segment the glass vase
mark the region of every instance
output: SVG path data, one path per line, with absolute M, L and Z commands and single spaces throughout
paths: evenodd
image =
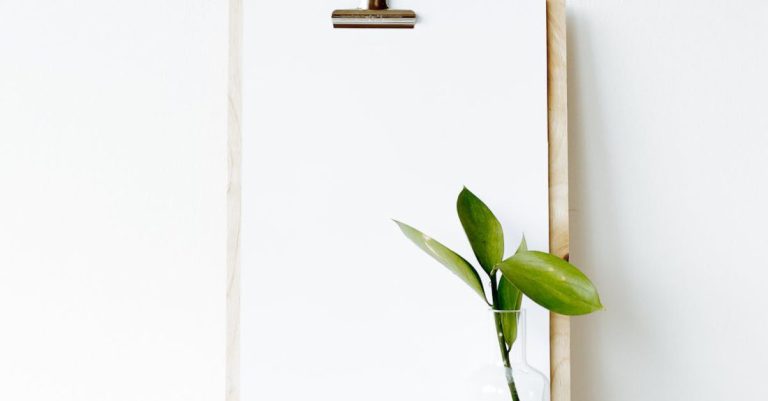
M 471 375 L 467 389 L 468 401 L 549 401 L 549 383 L 545 375 L 528 364 L 526 358 L 526 319 L 524 310 L 506 311 L 492 310 L 492 319 L 489 332 L 489 341 L 494 349 L 490 355 L 495 355 L 494 359 Z M 516 330 L 503 330 L 505 323 L 507 327 L 516 326 Z M 514 337 L 511 347 L 505 337 Z

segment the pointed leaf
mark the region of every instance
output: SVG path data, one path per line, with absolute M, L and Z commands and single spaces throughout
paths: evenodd
M 516 252 L 517 253 L 521 252 L 526 251 L 528 250 L 527 246 L 527 242 L 525 236 L 523 235 L 521 242 Z
M 474 267 L 462 257 L 437 241 L 408 225 L 395 220 L 403 233 L 415 244 L 425 252 L 442 264 L 465 282 L 487 302 L 482 283 L 478 274 Z
M 576 267 L 562 259 L 550 254 L 536 251 L 522 251 L 507 259 L 496 267 L 502 271 L 504 277 L 535 302 L 551 311 L 565 315 L 584 315 L 602 309 L 598 293 L 591 281 Z
M 495 308 L 498 310 L 520 311 L 522 299 L 522 292 L 515 287 L 510 281 L 502 278 L 499 283 L 498 288 L 498 304 Z M 511 347 L 517 337 L 518 319 L 519 315 L 516 313 L 501 313 L 502 329 L 507 344 Z
M 489 208 L 467 188 L 463 188 L 457 200 L 457 211 L 463 227 L 477 259 L 484 270 L 490 274 L 494 266 L 502 261 L 504 252 L 504 244 L 503 233 L 501 225 Z

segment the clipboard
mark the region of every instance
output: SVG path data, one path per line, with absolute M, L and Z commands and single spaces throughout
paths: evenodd
M 226 378 L 225 401 L 240 401 L 240 283 L 240 240 L 242 208 L 242 84 L 243 10 L 242 0 L 229 0 L 229 19 L 230 23 L 229 52 L 229 102 L 227 135 L 228 141 L 227 234 L 226 282 L 227 286 L 226 359 Z M 546 0 L 547 11 L 548 119 L 549 165 L 549 213 L 550 251 L 567 259 L 569 249 L 568 196 L 567 76 L 566 11 L 565 0 Z M 550 328 L 551 401 L 570 401 L 570 322 L 568 317 L 551 314 Z

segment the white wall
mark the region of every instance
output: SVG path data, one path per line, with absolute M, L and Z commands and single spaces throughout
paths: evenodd
M 768 264 L 765 257 L 768 192 L 768 103 L 765 96 L 768 91 L 768 5 L 762 1 L 669 1 L 651 0 L 601 1 L 573 0 L 569 2 L 568 28 L 569 62 L 569 105 L 571 154 L 572 260 L 587 269 L 600 289 L 607 312 L 573 320 L 573 401 L 722 400 L 768 400 L 765 375 L 768 370 L 768 329 L 766 287 Z
M 227 2 L 143 1 L 92 1 L 0 2 L 0 314 L 0 400 L 113 401 L 127 400 L 164 401 L 221 400 L 224 393 L 224 355 L 227 31 Z
M 0 265 L 0 399 L 30 400 L 217 399 L 223 385 L 223 286 L 209 284 L 223 280 L 224 241 L 223 148 L 224 108 L 216 91 L 225 88 L 225 5 L 201 2 L 131 2 L 19 2 L 0 3 Z M 767 267 L 763 255 L 768 175 L 765 98 L 768 92 L 765 20 L 768 10 L 762 1 L 570 0 L 569 9 L 572 260 L 585 267 L 600 287 L 607 312 L 573 320 L 573 401 L 767 399 L 768 391 L 761 383 L 768 368 L 764 288 Z M 195 346 L 221 342 L 221 350 Z M 194 124 L 186 114 L 202 116 Z M 178 288 L 174 296 L 160 289 Z M 142 330 L 148 324 L 162 331 Z

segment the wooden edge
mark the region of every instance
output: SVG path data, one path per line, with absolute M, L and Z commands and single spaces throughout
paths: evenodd
M 549 180 L 550 252 L 565 259 L 569 258 L 569 210 L 568 187 L 568 144 L 567 121 L 567 56 L 566 33 L 566 7 L 565 0 L 547 0 L 548 99 Z M 570 376 L 570 321 L 568 317 L 551 313 L 550 318 L 550 345 L 551 401 L 571 401 Z
M 241 220 L 241 145 L 242 141 L 241 126 L 242 96 L 241 87 L 242 65 L 242 0 L 229 0 L 228 92 L 227 150 L 228 172 L 227 201 L 226 314 L 225 401 L 239 401 L 240 397 L 240 242 Z

